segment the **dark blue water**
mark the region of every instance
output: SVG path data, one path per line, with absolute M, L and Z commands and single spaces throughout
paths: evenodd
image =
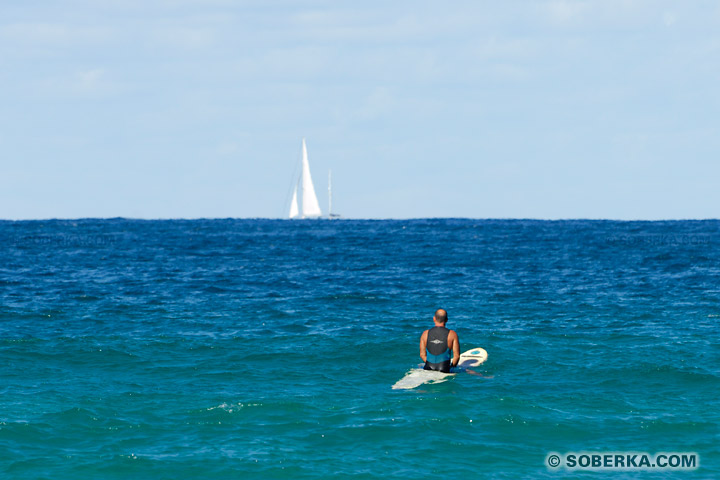
M 249 220 L 142 221 L 112 220 L 0 222 L 0 478 L 119 478 L 420 478 L 441 475 L 486 478 L 720 478 L 720 221 L 653 222 L 416 220 L 410 221 L 295 221 Z M 446 308 L 464 349 L 482 345 L 490 358 L 478 371 L 491 378 L 460 374 L 447 382 L 406 391 L 392 390 L 391 385 L 419 362 L 417 341 L 438 307 Z M 549 470 L 544 463 L 549 452 L 571 451 L 697 452 L 701 467 L 694 471 L 600 472 Z

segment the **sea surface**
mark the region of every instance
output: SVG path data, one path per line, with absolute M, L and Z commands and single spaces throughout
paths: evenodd
M 0 479 L 180 479 L 461 478 L 465 479 L 576 478 L 720 478 L 720 221 L 621 222 L 433 219 L 397 221 L 172 220 L 0 221 Z M 490 355 L 476 375 L 461 373 L 446 382 L 402 391 L 390 387 L 419 362 L 418 341 L 439 306 L 449 311 L 449 327 L 457 330 L 463 350 L 481 345 Z M 550 452 L 609 452 L 697 452 L 700 467 L 694 470 L 602 471 L 551 469 L 545 463 Z

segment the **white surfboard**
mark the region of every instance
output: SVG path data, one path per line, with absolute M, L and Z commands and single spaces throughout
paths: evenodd
M 392 389 L 410 389 L 415 388 L 423 384 L 441 383 L 455 376 L 456 373 L 445 373 L 436 371 L 424 370 L 421 368 L 415 368 L 410 370 L 407 374 L 392 386 Z M 465 369 L 479 366 L 487 360 L 488 354 L 483 348 L 478 347 L 468 350 L 461 354 L 459 364 L 456 368 Z

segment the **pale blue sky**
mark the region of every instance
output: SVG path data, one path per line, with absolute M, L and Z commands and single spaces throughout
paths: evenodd
M 323 210 L 327 208 L 327 169 L 333 169 L 334 210 L 352 218 L 475 217 L 662 219 L 660 218 L 720 218 L 720 2 L 607 0 L 569 1 L 338 1 L 112 0 L 2 1 L 0 11 L 0 218 L 99 217 L 283 217 L 302 138 L 306 136 L 313 174 Z

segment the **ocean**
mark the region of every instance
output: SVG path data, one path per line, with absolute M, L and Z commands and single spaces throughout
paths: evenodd
M 720 478 L 720 220 L 645 222 L 433 219 L 425 220 L 173 220 L 85 219 L 0 222 L 0 479 L 215 479 L 425 478 L 448 477 L 494 479 L 542 478 Z M 489 360 L 477 369 L 484 377 L 460 373 L 447 382 L 398 391 L 390 387 L 419 362 L 418 343 L 436 308 L 446 308 L 463 350 L 479 346 L 488 350 Z M 700 466 L 692 470 L 601 471 L 547 467 L 551 452 L 693 452 Z

